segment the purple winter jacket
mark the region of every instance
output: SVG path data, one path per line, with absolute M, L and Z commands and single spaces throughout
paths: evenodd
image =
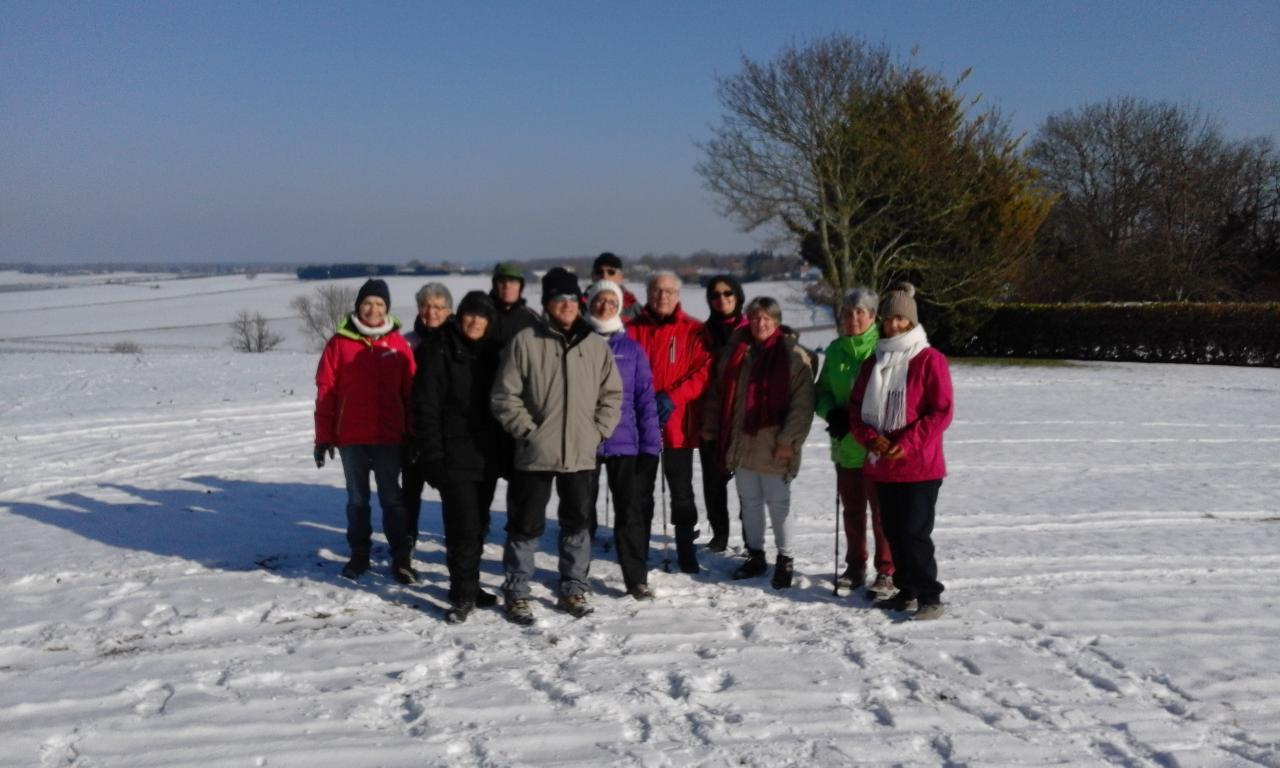
M 623 395 L 620 420 L 614 432 L 598 449 L 598 455 L 604 456 L 648 454 L 658 456 L 662 447 L 662 438 L 658 419 L 650 365 L 642 347 L 623 330 L 606 336 L 623 382 Z

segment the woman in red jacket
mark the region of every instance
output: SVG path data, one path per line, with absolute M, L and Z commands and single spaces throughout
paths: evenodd
M 370 278 L 359 290 L 354 313 L 344 318 L 324 348 L 316 374 L 315 446 L 314 457 L 318 468 L 323 466 L 326 454 L 332 459 L 335 447 L 341 456 L 347 491 L 347 539 L 351 549 L 350 561 L 342 568 L 342 575 L 353 580 L 369 568 L 371 543 L 370 472 L 374 477 L 383 516 L 383 527 L 392 556 L 392 575 L 399 583 L 415 583 L 418 577 L 411 564 L 412 547 L 399 483 L 400 447 L 405 438 L 415 365 L 411 349 L 399 332 L 399 322 L 390 313 L 390 293 L 385 281 Z
M 944 615 L 940 596 L 945 587 L 938 581 L 932 534 L 937 496 L 945 473 L 943 433 L 953 419 L 953 393 L 946 356 L 929 346 L 924 329 L 919 325 L 913 285 L 901 282 L 886 293 L 880 303 L 881 333 L 874 357 L 866 359 L 850 396 L 849 417 L 852 436 L 869 451 L 863 473 L 875 483 L 884 530 L 891 549 L 895 570 L 893 578 L 899 594 L 874 604 L 886 610 L 907 611 L 917 620 L 936 619 Z

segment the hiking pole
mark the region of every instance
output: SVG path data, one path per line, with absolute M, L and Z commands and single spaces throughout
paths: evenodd
M 606 480 L 605 495 L 605 505 L 606 509 L 605 522 L 607 528 L 609 526 L 610 510 L 610 489 Z M 611 546 L 612 538 L 604 540 L 602 547 L 603 551 L 608 552 Z
M 839 549 L 839 543 L 841 516 L 839 482 L 837 478 L 837 483 L 835 501 L 835 524 L 834 547 L 834 559 L 833 596 L 839 597 L 839 572 L 840 568 Z
M 660 462 L 659 471 L 661 479 L 661 497 L 664 542 L 664 556 L 661 566 L 664 572 L 670 573 L 670 560 L 669 556 L 670 548 L 670 538 L 668 534 L 667 507 L 667 495 L 665 477 L 665 450 L 660 456 Z

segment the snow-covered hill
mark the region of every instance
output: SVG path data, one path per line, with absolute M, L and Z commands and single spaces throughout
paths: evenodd
M 186 329 L 136 355 L 83 354 L 15 338 L 121 327 L 125 332 L 224 320 L 252 295 L 283 308 L 300 284 L 264 277 L 162 282 L 160 288 L 105 286 L 0 294 L 0 529 L 0 735 L 0 766 L 680 765 L 1280 765 L 1280 375 L 1273 369 L 1104 364 L 1026 368 L 954 364 L 958 416 L 946 442 L 951 473 L 941 492 L 936 539 L 949 614 L 929 624 L 895 623 L 858 596 L 832 597 L 834 482 L 821 423 L 814 426 L 795 488 L 799 584 L 779 594 L 760 581 L 729 582 L 736 558 L 703 554 L 707 572 L 695 578 L 658 570 L 666 540 L 656 522 L 652 604 L 624 597 L 617 567 L 601 547 L 592 568 L 595 614 L 577 621 L 553 610 L 555 524 L 551 524 L 539 560 L 536 627 L 520 629 L 488 609 L 457 628 L 441 621 L 446 587 L 438 498 L 428 489 L 418 559 L 425 583 L 404 589 L 383 575 L 386 554 L 359 585 L 336 577 L 345 553 L 340 469 L 316 470 L 310 458 L 313 355 L 299 351 L 240 356 Z M 481 581 L 498 587 L 504 485 L 500 487 Z M 407 309 L 416 282 L 396 284 L 394 302 Z

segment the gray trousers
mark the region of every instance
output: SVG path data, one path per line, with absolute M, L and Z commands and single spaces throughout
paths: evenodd
M 790 483 L 782 476 L 764 474 L 739 467 L 734 475 L 740 500 L 741 515 L 745 541 L 749 549 L 764 550 L 765 520 L 765 509 L 767 505 L 778 555 L 791 556 L 789 546 L 791 526 L 789 511 L 790 503 Z
M 558 539 L 560 590 L 561 595 L 585 594 L 588 590 L 588 578 L 591 560 L 591 543 L 588 525 L 593 501 L 589 493 L 594 469 L 579 472 L 563 473 L 515 471 L 509 482 L 507 496 L 508 516 L 503 561 L 506 576 L 503 587 L 507 601 L 527 599 L 531 593 L 529 582 L 535 570 L 534 559 L 539 539 L 545 530 L 546 509 L 554 482 L 559 499 L 557 514 L 559 525 Z

